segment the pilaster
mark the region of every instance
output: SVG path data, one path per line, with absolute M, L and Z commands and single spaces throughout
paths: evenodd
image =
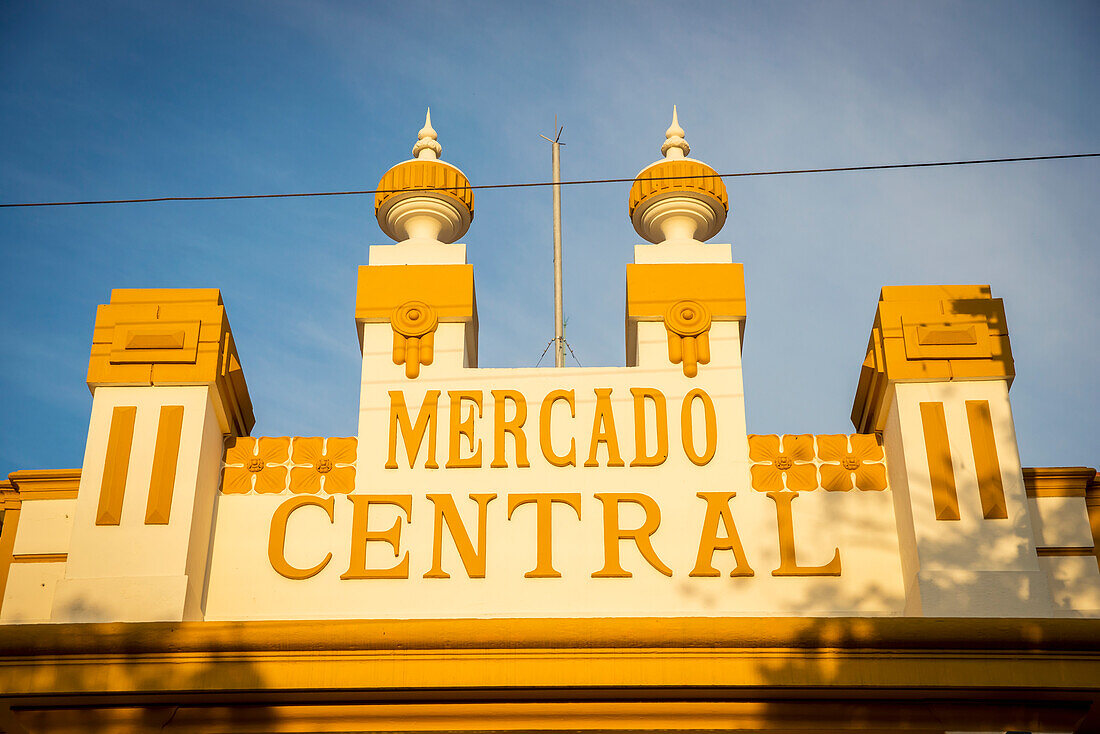
M 1039 562 L 1018 453 L 1008 390 L 1014 371 L 1002 301 L 991 297 L 989 286 L 917 286 L 883 288 L 852 414 L 857 430 L 882 433 L 894 503 L 907 593 L 906 614 L 929 616 L 1048 616 L 1051 612 L 1050 591 Z
M 201 620 L 207 555 L 210 544 L 224 437 L 247 435 L 254 422 L 251 404 L 219 291 L 211 290 L 115 290 L 110 303 L 98 309 L 87 383 L 93 394 L 92 410 L 64 577 L 58 582 L 52 609 L 52 622 Z

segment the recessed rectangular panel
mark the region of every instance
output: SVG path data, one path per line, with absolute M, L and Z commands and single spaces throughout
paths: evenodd
M 153 321 L 142 323 L 120 323 L 115 326 L 109 359 L 112 364 L 149 363 L 193 363 L 196 357 L 200 325 L 199 321 Z
M 983 514 L 986 519 L 1006 519 L 1008 515 L 992 424 L 989 403 L 983 399 L 965 402 Z
M 113 409 L 102 478 L 96 521 L 96 525 L 118 525 L 120 521 L 137 410 L 136 406 L 117 406 Z
M 943 320 L 927 320 L 903 318 L 903 333 L 906 357 L 911 360 L 924 359 L 987 359 L 991 357 L 991 341 L 988 326 L 984 323 L 962 316 L 954 316 Z
M 170 405 L 161 407 L 154 453 L 145 521 L 147 525 L 169 524 L 169 520 L 183 423 L 184 406 Z
M 921 402 L 920 407 L 934 508 L 937 520 L 960 520 L 958 500 L 943 403 L 927 403 Z

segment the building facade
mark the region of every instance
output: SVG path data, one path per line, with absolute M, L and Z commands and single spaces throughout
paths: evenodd
M 474 218 L 474 193 L 462 171 L 446 162 L 429 118 L 408 159 L 384 173 L 375 199 L 379 225 L 397 244 L 373 247 L 359 274 L 355 313 L 362 353 L 358 434 L 353 437 L 252 437 L 253 408 L 221 294 L 216 290 L 115 290 L 97 312 L 87 379 L 94 398 L 83 465 L 78 469 L 16 471 L 0 487 L 0 727 L 10 731 L 775 731 L 1054 732 L 1100 731 L 1100 485 L 1092 468 L 1021 468 L 1008 393 L 1015 372 L 1003 304 L 986 285 L 889 286 L 881 290 L 853 404 L 851 435 L 749 435 L 740 357 L 747 315 L 743 272 L 727 244 L 710 243 L 725 223 L 729 200 L 720 176 L 691 153 L 675 115 L 657 161 L 641 171 L 629 191 L 629 216 L 643 240 L 626 272 L 625 368 L 479 369 L 476 282 L 461 239 Z

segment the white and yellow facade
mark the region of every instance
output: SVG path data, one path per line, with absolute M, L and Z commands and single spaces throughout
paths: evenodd
M 854 400 L 852 435 L 751 435 L 746 427 L 741 353 L 747 315 L 743 269 L 716 237 L 728 215 L 728 193 L 713 168 L 694 160 L 675 117 L 657 162 L 641 170 L 629 193 L 630 218 L 642 239 L 627 273 L 624 368 L 502 369 L 478 367 L 476 282 L 461 239 L 472 223 L 475 197 L 465 174 L 446 162 L 429 118 L 409 159 L 384 173 L 375 201 L 379 225 L 397 244 L 373 247 L 359 273 L 355 312 L 362 354 L 358 433 L 355 437 L 252 437 L 253 407 L 218 290 L 116 290 L 97 313 L 88 374 L 93 400 L 85 454 L 80 469 L 15 471 L 0 488 L 0 729 L 8 731 L 776 731 L 1063 732 L 1100 730 L 1100 482 L 1091 468 L 1021 468 L 1009 396 L 1014 369 L 1003 304 L 984 284 L 883 287 Z

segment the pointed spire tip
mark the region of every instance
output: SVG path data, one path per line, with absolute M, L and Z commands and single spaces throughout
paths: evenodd
M 673 110 L 672 123 L 665 132 L 666 138 L 661 148 L 661 152 L 665 158 L 682 158 L 687 156 L 690 152 L 690 147 L 684 138 L 685 132 L 679 124 L 678 119 L 677 108 L 675 104 Z
M 442 147 L 437 141 L 438 136 L 436 130 L 432 127 L 430 115 L 430 107 L 427 108 L 424 126 L 418 131 L 418 139 L 412 150 L 413 157 L 419 159 L 433 160 L 438 159 L 442 151 Z

